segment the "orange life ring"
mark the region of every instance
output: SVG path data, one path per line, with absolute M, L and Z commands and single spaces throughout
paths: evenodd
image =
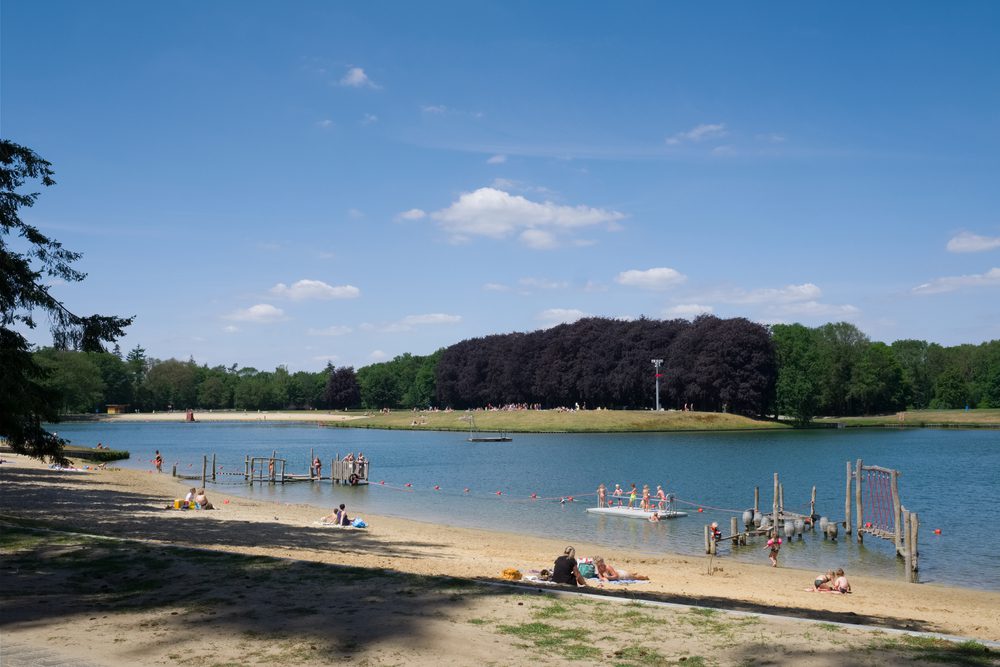
M 354 473 L 352 473 L 349 477 L 348 482 L 349 480 L 349 484 L 353 486 L 357 485 L 360 479 L 358 475 Z

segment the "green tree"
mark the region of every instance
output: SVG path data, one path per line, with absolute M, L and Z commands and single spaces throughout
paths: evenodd
M 776 386 L 776 400 L 778 412 L 793 417 L 795 421 L 801 425 L 808 424 L 816 413 L 820 391 L 818 386 L 819 358 L 816 338 L 813 331 L 799 323 L 790 325 L 773 325 L 772 335 L 776 348 L 778 371 Z
M 174 359 L 170 359 L 165 361 L 153 362 L 146 376 L 145 387 L 149 394 L 153 408 L 158 410 L 169 409 L 182 410 L 195 407 L 197 403 L 197 367 L 193 361 L 184 362 Z
M 927 408 L 932 397 L 932 386 L 928 372 L 927 359 L 929 346 L 926 341 L 909 339 L 892 342 L 891 348 L 902 370 L 907 393 L 906 398 L 907 406 L 916 409 Z
M 93 412 L 102 402 L 105 385 L 101 377 L 101 370 L 95 362 L 95 355 L 86 353 L 49 348 L 45 348 L 35 353 L 35 359 L 39 366 L 45 369 L 45 379 L 41 382 L 59 396 L 59 411 L 64 414 Z
M 205 371 L 205 377 L 198 387 L 198 407 L 212 409 L 224 409 L 232 407 L 233 394 L 232 383 L 225 367 L 218 366 Z
M 389 363 L 378 363 L 357 370 L 357 381 L 359 386 L 362 405 L 370 409 L 380 409 L 386 407 L 395 407 L 400 405 L 401 394 L 395 372 Z
M 939 375 L 935 383 L 934 394 L 930 407 L 936 409 L 958 409 L 966 406 L 969 401 L 969 393 L 967 384 L 958 370 L 950 368 Z
M 57 400 L 52 391 L 44 386 L 44 370 L 35 362 L 27 339 L 15 327 L 36 328 L 33 312 L 40 309 L 52 321 L 52 334 L 56 347 L 103 352 L 105 343 L 115 342 L 133 319 L 99 315 L 83 316 L 75 314 L 51 294 L 46 283 L 50 278 L 76 283 L 85 279 L 85 274 L 71 267 L 82 255 L 71 251 L 20 218 L 20 210 L 34 205 L 39 193 L 20 191 L 27 181 L 37 182 L 46 188 L 55 184 L 50 163 L 28 148 L 3 138 L 0 142 L 0 370 L 0 437 L 4 437 L 14 451 L 38 458 L 50 457 L 62 461 L 64 440 L 44 429 L 41 423 L 58 419 Z M 18 238 L 14 246 L 7 238 Z
M 108 404 L 127 405 L 133 402 L 133 393 L 130 373 L 127 364 L 117 355 L 110 353 L 93 353 L 91 359 L 99 368 L 104 387 L 104 394 L 100 405 L 102 409 Z
M 858 413 L 851 400 L 850 389 L 851 379 L 854 367 L 870 340 L 855 326 L 846 322 L 826 324 L 816 329 L 819 357 L 820 409 L 824 414 L 837 415 L 850 415 Z
M 868 345 L 853 368 L 848 392 L 848 396 L 854 405 L 864 414 L 871 414 L 880 412 L 895 411 L 905 407 L 905 397 L 903 373 L 890 347 L 879 341 Z

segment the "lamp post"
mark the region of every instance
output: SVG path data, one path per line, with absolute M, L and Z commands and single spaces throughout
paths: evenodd
M 655 368 L 656 390 L 656 411 L 660 411 L 659 384 L 660 379 L 661 375 L 659 371 L 660 366 L 663 362 L 663 359 L 652 359 L 651 362 Z

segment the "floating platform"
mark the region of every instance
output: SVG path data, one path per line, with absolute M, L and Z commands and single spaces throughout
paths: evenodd
M 500 435 L 501 436 L 472 436 L 466 439 L 469 442 L 511 442 L 513 437 Z
M 587 508 L 586 512 L 590 513 L 648 520 L 651 515 L 656 514 L 662 519 L 669 519 L 687 516 L 686 512 L 671 509 L 659 510 L 643 510 L 639 508 L 617 507 L 600 507 L 596 508 Z

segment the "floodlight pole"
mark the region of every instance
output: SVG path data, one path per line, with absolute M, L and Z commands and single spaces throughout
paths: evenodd
M 660 404 L 659 387 L 660 376 L 661 377 L 659 370 L 660 366 L 663 362 L 663 359 L 652 359 L 651 362 L 655 368 L 656 390 L 656 412 L 661 410 Z

